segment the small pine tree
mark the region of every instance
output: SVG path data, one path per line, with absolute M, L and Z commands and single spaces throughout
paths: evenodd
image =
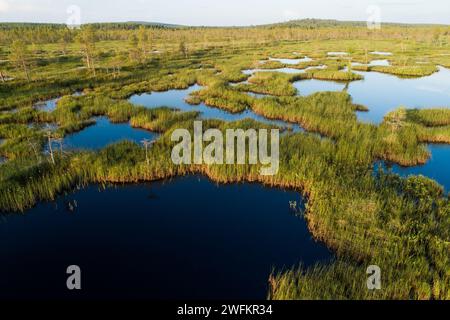
M 182 40 L 179 45 L 179 50 L 180 54 L 186 58 L 188 58 L 188 49 L 184 40 Z
M 12 42 L 10 54 L 9 57 L 10 62 L 16 67 L 22 69 L 25 75 L 28 82 L 32 81 L 31 80 L 30 73 L 30 64 L 29 60 L 30 58 L 30 54 L 26 45 L 23 41 L 19 40 L 16 40 Z
M 144 57 L 148 54 L 148 36 L 146 28 L 144 26 L 140 26 L 138 32 L 138 37 L 137 35 L 138 41 L 138 47 Z
M 95 77 L 96 73 L 94 61 L 95 50 L 96 36 L 94 30 L 92 26 L 87 26 L 82 28 L 80 33 L 78 35 L 77 39 L 81 46 L 83 54 L 84 54 L 87 68 L 92 71 Z

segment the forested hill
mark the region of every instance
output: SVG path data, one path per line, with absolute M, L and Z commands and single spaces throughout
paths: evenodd
M 291 27 L 309 29 L 341 27 L 365 27 L 368 23 L 364 21 L 343 21 L 331 19 L 302 19 L 298 20 L 292 20 L 284 22 L 251 26 L 235 26 L 241 28 L 252 28 L 281 27 Z M 135 21 L 129 21 L 125 22 L 90 23 L 93 27 L 100 29 L 136 29 L 142 26 L 152 28 L 221 28 L 221 26 L 208 27 L 206 26 L 189 26 L 157 22 Z M 65 24 L 49 23 L 34 23 L 24 22 L 22 23 L 0 22 L 0 30 L 20 28 L 34 28 L 38 27 L 57 28 L 65 27 Z M 414 27 L 439 26 L 444 27 L 447 25 L 437 24 L 411 24 L 391 22 L 383 22 L 384 25 L 402 27 Z
M 404 39 L 406 32 L 417 41 L 434 41 L 450 34 L 450 26 L 435 25 L 384 24 L 380 30 L 371 30 L 367 28 L 366 22 L 360 22 L 312 19 L 290 21 L 282 23 L 243 27 L 195 27 L 153 22 L 125 22 L 95 23 L 82 25 L 91 29 L 96 41 L 129 41 L 141 33 L 149 32 L 151 40 L 169 43 L 178 43 L 182 42 L 193 43 L 200 41 L 219 44 L 234 41 L 243 41 L 248 43 L 274 41 L 303 41 L 323 39 L 333 39 L 337 40 L 358 38 L 359 39 Z M 0 23 L 0 46 L 9 46 L 15 40 L 19 39 L 27 44 L 59 43 L 64 46 L 75 41 L 79 33 L 78 29 L 71 30 L 64 24 L 40 23 Z
M 331 19 L 303 19 L 299 20 L 293 20 L 285 22 L 263 25 L 260 27 L 292 27 L 310 29 L 324 28 L 339 27 L 365 27 L 368 23 L 365 21 L 343 21 Z M 381 24 L 396 27 L 415 27 L 438 26 L 443 26 L 445 25 L 433 24 L 411 24 L 391 22 L 384 22 Z

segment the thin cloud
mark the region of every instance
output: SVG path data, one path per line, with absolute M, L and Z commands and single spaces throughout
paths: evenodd
M 9 11 L 10 7 L 10 6 L 7 0 L 0 0 L 0 12 L 4 12 L 5 13 Z
M 43 6 L 39 7 L 35 5 L 14 2 L 10 0 L 0 0 L 0 12 L 6 13 L 17 12 L 42 12 L 43 10 Z
M 286 20 L 291 20 L 300 19 L 301 17 L 300 13 L 298 11 L 287 9 L 289 10 L 284 10 L 283 15 Z

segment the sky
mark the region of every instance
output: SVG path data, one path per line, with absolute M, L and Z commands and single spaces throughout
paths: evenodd
M 110 22 L 137 21 L 160 22 L 186 25 L 225 26 L 236 26 L 255 25 L 307 18 L 314 18 L 363 21 L 372 20 L 383 22 L 430 23 L 450 24 L 450 5 L 449 0 L 45 0 L 0 0 L 0 22 L 44 22 L 65 23 L 69 21 L 85 23 L 94 22 Z

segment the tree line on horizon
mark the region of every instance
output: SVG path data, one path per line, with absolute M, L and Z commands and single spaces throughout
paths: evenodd
M 379 30 L 369 30 L 364 22 L 343 22 L 332 20 L 304 19 L 306 20 L 295 20 L 282 23 L 257 26 L 239 27 L 194 27 L 142 22 L 108 23 L 99 23 L 85 24 L 81 28 L 92 28 L 99 41 L 107 41 L 128 40 L 134 33 L 143 28 L 149 33 L 157 34 L 162 40 L 171 42 L 175 39 L 181 37 L 186 39 L 190 42 L 195 42 L 200 40 L 215 41 L 258 41 L 262 42 L 271 41 L 296 41 L 362 38 L 361 37 L 380 39 L 395 39 L 410 38 L 422 41 L 434 37 L 446 37 L 450 35 L 450 26 L 440 25 L 412 25 L 387 23 Z M 0 45 L 9 45 L 15 40 L 20 39 L 26 43 L 44 44 L 51 43 L 70 42 L 74 40 L 79 32 L 79 29 L 71 29 L 63 24 L 19 23 L 0 23 Z
M 218 48 L 233 50 L 241 46 L 289 41 L 346 40 L 356 39 L 414 41 L 422 42 L 429 46 L 441 47 L 449 43 L 450 33 L 450 26 L 406 25 L 387 25 L 380 30 L 372 30 L 351 22 L 337 22 L 333 20 L 310 20 L 294 21 L 282 24 L 240 28 L 226 27 L 186 27 L 147 23 L 97 23 L 83 25 L 79 28 L 70 28 L 61 24 L 0 23 L 0 81 L 4 82 L 8 78 L 7 71 L 13 69 L 22 72 L 26 80 L 31 81 L 31 68 L 53 58 L 67 58 L 75 52 L 82 57 L 87 70 L 96 76 L 96 57 L 103 55 L 109 57 L 108 62 L 113 72 L 118 74 L 126 61 L 133 65 L 138 65 L 147 61 L 156 51 L 160 58 L 178 55 L 187 59 L 191 50 Z M 103 51 L 96 44 L 106 41 L 121 43 L 111 50 Z M 48 52 L 46 45 L 56 45 Z M 157 50 L 158 46 L 163 48 L 162 53 Z

